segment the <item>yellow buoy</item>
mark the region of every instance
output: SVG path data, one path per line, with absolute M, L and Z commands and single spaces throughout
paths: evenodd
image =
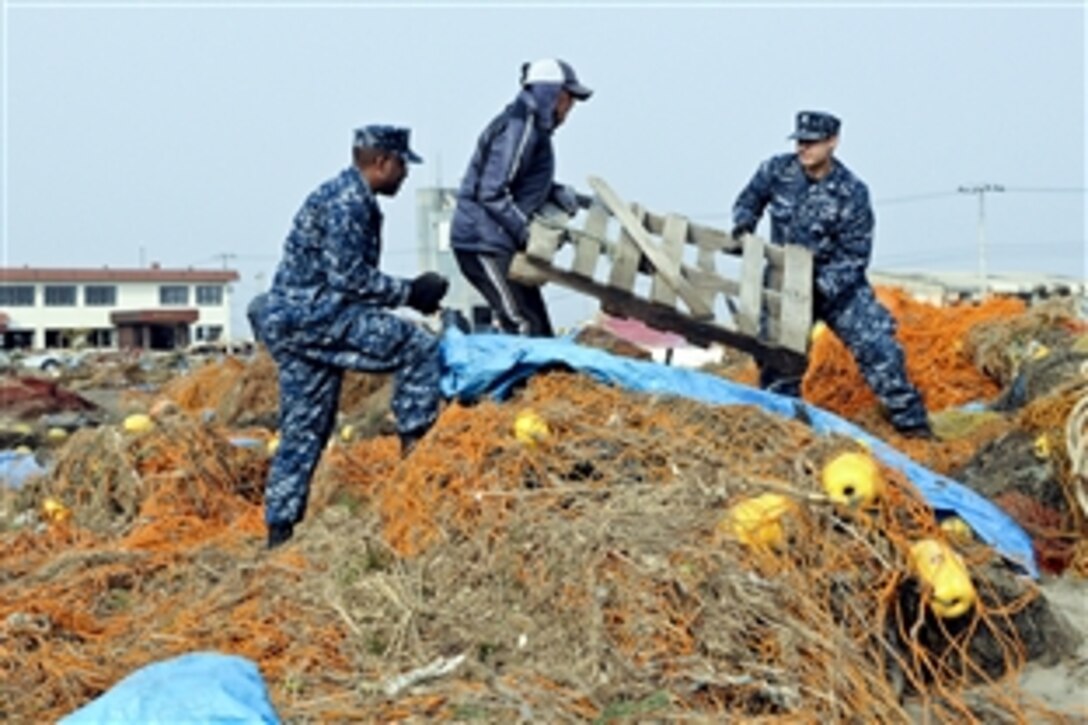
M 274 455 L 277 451 L 280 444 L 280 438 L 278 433 L 268 440 L 267 447 L 267 453 L 270 455 Z
M 1033 443 L 1033 447 L 1034 455 L 1039 459 L 1044 460 L 1050 457 L 1051 448 L 1049 439 L 1046 433 L 1043 433 L 1036 438 Z
M 940 523 L 940 527 L 952 541 L 966 542 L 972 540 L 973 536 L 973 532 L 970 526 L 961 518 L 957 516 L 952 516 L 944 519 Z
M 29 455 L 33 453 L 32 449 L 28 446 L 24 445 L 20 445 L 14 449 L 15 453 L 23 455 Z
M 126 432 L 133 433 L 143 433 L 150 430 L 155 426 L 151 416 L 140 413 L 136 414 L 132 414 L 126 417 L 123 422 L 123 428 Z
M 68 437 L 68 433 L 65 429 L 58 427 L 52 427 L 47 430 L 46 435 L 47 440 L 54 442 L 59 442 L 64 440 Z
M 71 511 L 66 506 L 55 498 L 50 497 L 43 500 L 42 507 L 43 518 L 55 522 L 62 522 L 71 517 Z
M 550 429 L 547 423 L 536 413 L 530 409 L 524 409 L 517 414 L 514 424 L 514 433 L 517 440 L 525 445 L 534 445 L 550 436 Z
M 870 505 L 876 501 L 883 495 L 885 487 L 884 479 L 874 459 L 866 453 L 845 452 L 836 456 L 822 468 L 821 479 L 825 492 L 833 502 L 851 507 L 862 507 Z
M 817 321 L 811 329 L 810 336 L 810 341 L 815 342 L 825 334 L 828 330 L 827 324 L 821 321 Z
M 340 437 L 343 442 L 349 442 L 353 439 L 355 430 L 352 424 L 345 424 L 340 431 Z
M 756 497 L 742 500 L 731 507 L 719 525 L 719 531 L 730 533 L 746 546 L 761 547 L 777 547 L 785 543 L 785 530 L 782 524 L 783 517 L 796 509 L 796 503 L 788 497 L 773 493 L 767 493 Z
M 958 554 L 943 542 L 933 539 L 925 539 L 915 543 L 911 548 L 911 558 L 915 571 L 931 593 L 930 607 L 936 615 L 943 618 L 955 618 L 961 616 L 970 610 L 976 600 L 977 595 L 966 566 Z

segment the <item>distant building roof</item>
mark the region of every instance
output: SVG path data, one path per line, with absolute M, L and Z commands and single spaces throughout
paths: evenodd
M 910 292 L 945 296 L 977 294 L 980 285 L 978 273 L 951 271 L 926 271 L 870 270 L 868 277 L 874 284 L 903 287 Z M 1088 286 L 1085 279 L 1063 275 L 1036 273 L 1007 273 L 995 272 L 987 275 L 987 288 L 991 293 L 1016 295 L 1047 294 L 1084 295 Z
M 110 314 L 110 321 L 116 325 L 186 324 L 195 323 L 199 318 L 199 310 L 182 307 L 181 309 L 154 309 L 115 311 Z
M 0 283 L 25 282 L 113 283 L 122 282 L 158 282 L 225 283 L 237 281 L 240 275 L 234 270 L 218 269 L 168 269 L 153 265 L 148 268 L 58 268 L 36 267 L 0 267 Z

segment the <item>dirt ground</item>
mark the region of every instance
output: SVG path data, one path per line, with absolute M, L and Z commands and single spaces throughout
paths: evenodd
M 1082 637 L 1081 644 L 1074 654 L 1055 664 L 1045 665 L 1029 663 L 1020 677 L 1019 683 L 1024 692 L 1050 703 L 1055 709 L 1064 713 L 1079 722 L 1088 722 L 1088 579 L 1077 579 L 1069 577 L 1046 577 L 1041 584 L 1042 593 L 1052 605 Z

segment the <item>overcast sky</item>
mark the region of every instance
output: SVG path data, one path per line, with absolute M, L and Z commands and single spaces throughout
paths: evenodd
M 1002 184 L 1007 191 L 985 197 L 989 268 L 1086 275 L 1085 3 L 574 3 L 567 5 L 501 3 L 51 2 L 3 1 L 3 264 L 131 267 L 156 260 L 164 266 L 222 267 L 224 260 L 243 275 L 236 291 L 242 304 L 272 274 L 293 215 L 308 192 L 348 164 L 352 128 L 372 121 L 410 125 L 417 150 L 425 157 L 397 198 L 385 201 L 385 270 L 406 276 L 416 273 L 415 190 L 427 185 L 457 185 L 481 129 L 514 95 L 520 62 L 546 56 L 566 58 L 596 95 L 577 107 L 555 137 L 559 178 L 587 190 L 586 176 L 601 175 L 624 198 L 726 228 L 733 199 L 765 157 L 792 149 L 787 139 L 797 109 L 828 109 L 843 119 L 839 157 L 869 184 L 877 215 L 874 268 L 978 270 L 978 202 L 958 187 L 983 183 Z M 548 293 L 559 324 L 568 324 L 595 311 L 596 301 L 557 288 Z

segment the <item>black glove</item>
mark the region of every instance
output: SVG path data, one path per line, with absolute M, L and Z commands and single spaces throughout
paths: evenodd
M 424 314 L 432 314 L 438 310 L 441 301 L 448 289 L 449 284 L 446 278 L 434 272 L 425 272 L 411 281 L 410 288 L 406 303 L 410 307 Z
M 530 224 L 526 224 L 522 230 L 519 238 L 515 240 L 515 249 L 522 252 L 526 250 L 531 235 Z
M 743 235 L 754 233 L 754 227 L 750 224 L 738 224 L 732 229 L 731 235 L 735 240 L 739 240 Z
M 564 185 L 556 185 L 555 189 L 552 195 L 554 202 L 569 216 L 574 216 L 579 212 L 580 207 L 576 191 L 572 187 Z

